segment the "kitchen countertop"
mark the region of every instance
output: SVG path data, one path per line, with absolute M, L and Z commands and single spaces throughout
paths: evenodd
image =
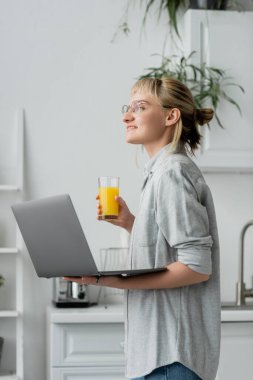
M 51 323 L 99 323 L 124 322 L 123 304 L 102 305 L 99 304 L 85 308 L 57 308 L 53 306 L 48 307 L 48 316 L 50 319 Z
M 57 308 L 53 306 L 49 306 L 47 312 L 48 316 L 48 320 L 52 323 L 109 323 L 113 322 L 117 323 L 124 322 L 124 303 L 117 303 L 115 304 L 110 304 L 106 305 L 100 304 L 91 306 L 87 308 Z M 253 322 L 253 308 L 248 310 L 235 310 L 231 309 L 225 310 L 221 309 L 221 322 Z

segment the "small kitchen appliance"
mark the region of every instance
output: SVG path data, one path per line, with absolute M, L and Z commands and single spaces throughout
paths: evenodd
M 89 301 L 89 292 L 88 285 L 78 284 L 75 282 L 64 280 L 64 277 L 57 277 L 53 279 L 53 302 L 55 306 L 60 308 L 77 307 L 88 307 L 95 304 Z

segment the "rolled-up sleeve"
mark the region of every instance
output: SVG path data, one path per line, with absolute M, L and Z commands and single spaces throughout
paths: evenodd
M 201 187 L 194 186 L 193 181 L 187 174 L 182 167 L 178 166 L 163 173 L 159 180 L 157 189 L 156 216 L 157 223 L 169 245 L 177 250 L 177 257 L 179 261 L 185 264 L 195 271 L 204 274 L 210 275 L 212 271 L 211 249 L 213 242 L 212 236 L 209 233 L 209 220 L 206 207 L 201 203 L 199 193 Z

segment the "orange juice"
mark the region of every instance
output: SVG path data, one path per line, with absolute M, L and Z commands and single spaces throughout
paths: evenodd
M 119 195 L 119 188 L 117 187 L 99 187 L 99 198 L 100 204 L 102 207 L 102 216 L 101 214 L 102 219 L 117 219 L 119 212 L 119 207 L 118 203 L 115 199 L 115 195 Z

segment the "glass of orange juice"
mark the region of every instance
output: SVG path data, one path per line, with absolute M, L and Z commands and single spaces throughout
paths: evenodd
M 119 207 L 118 203 L 115 199 L 115 195 L 119 195 L 119 177 L 115 177 L 106 176 L 102 177 L 98 177 L 99 194 L 99 202 L 101 206 L 102 210 L 102 214 L 100 215 L 100 219 L 108 220 L 113 219 L 117 219 L 118 217 L 119 211 Z

